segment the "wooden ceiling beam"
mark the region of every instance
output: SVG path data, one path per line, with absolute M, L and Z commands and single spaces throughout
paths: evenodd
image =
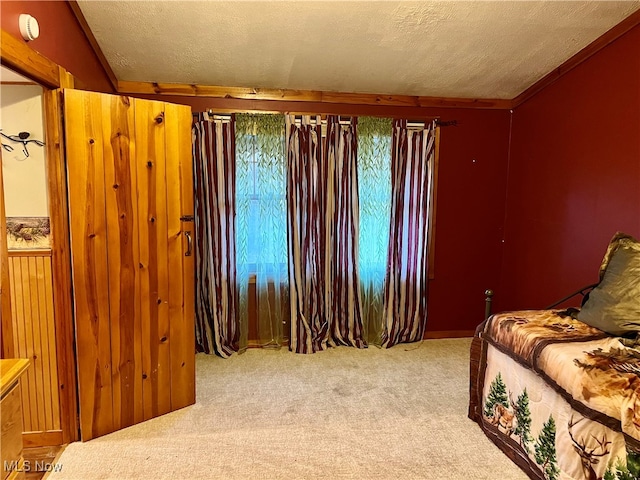
M 499 99 L 483 99 L 451 98 L 418 96 L 336 92 L 305 90 L 277 89 L 234 87 L 188 84 L 118 81 L 118 93 L 126 94 L 169 95 L 252 100 L 270 100 L 300 102 L 309 102 L 356 105 L 371 105 L 409 107 L 469 108 L 488 109 L 510 109 L 512 104 L 511 100 Z

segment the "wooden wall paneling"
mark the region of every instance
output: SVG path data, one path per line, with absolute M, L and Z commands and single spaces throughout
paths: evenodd
M 29 432 L 23 433 L 22 438 L 24 448 L 32 448 L 50 446 L 59 446 L 64 444 L 62 431 L 58 430 L 52 430 L 54 431 L 38 432 Z
M 138 224 L 136 202 L 137 186 L 136 182 L 134 109 L 128 97 L 102 95 L 103 121 L 103 138 L 109 140 L 104 146 L 106 209 L 110 311 L 114 429 L 123 428 L 143 420 L 142 397 L 142 360 L 140 340 L 140 297 L 135 293 L 139 291 L 138 261 Z
M 46 326 L 43 321 L 40 326 L 44 328 L 43 334 L 46 338 L 46 342 L 47 348 L 42 350 L 45 356 L 45 391 L 48 395 L 47 410 L 50 414 L 51 423 L 47 422 L 46 430 L 61 430 L 62 426 L 60 414 L 60 398 L 58 388 L 58 376 L 54 310 L 53 301 L 53 272 L 51 258 L 42 257 L 44 278 L 48 280 L 43 282 L 43 291 L 41 297 L 41 308 L 46 309 Z
M 16 292 L 20 291 L 22 298 L 22 316 L 20 320 L 22 324 L 22 328 L 24 343 L 24 347 L 18 354 L 19 358 L 25 358 L 32 359 L 34 356 L 33 348 L 34 344 L 33 323 L 35 315 L 32 311 L 32 306 L 30 301 L 32 297 L 31 286 L 29 280 L 29 269 L 27 257 L 21 257 L 17 259 L 17 264 L 14 269 Z M 38 421 L 37 376 L 35 362 L 31 362 L 25 374 L 27 382 L 21 382 L 21 388 L 28 390 L 27 396 L 29 400 L 30 410 L 31 430 L 37 430 Z M 20 288 L 16 288 L 19 280 Z
M 0 358 L 14 358 L 12 310 L 11 306 L 12 302 L 11 295 L 7 239 L 6 221 L 4 199 L 3 177 L 2 154 L 0 151 L 0 326 L 1 330 L 0 337 Z
M 104 138 L 103 117 L 110 112 L 103 112 L 102 95 L 74 90 L 66 90 L 64 94 L 69 203 L 74 206 L 70 211 L 72 265 L 74 276 L 76 339 L 78 370 L 79 410 L 82 439 L 86 440 L 114 430 L 111 372 L 111 361 L 107 234 L 107 222 L 105 210 L 105 173 L 103 144 L 110 144 L 110 138 Z
M 44 381 L 44 374 L 42 348 L 42 340 L 40 325 L 42 318 L 40 309 L 39 298 L 38 266 L 36 257 L 21 258 L 28 281 L 30 295 L 29 297 L 31 309 L 31 314 L 28 319 L 29 326 L 32 333 L 33 342 L 31 346 L 31 364 L 33 365 L 35 389 L 34 390 L 36 402 L 36 414 L 38 429 L 46 429 L 45 425 L 44 390 L 45 386 Z
M 144 100 L 135 100 L 136 158 L 137 168 L 140 259 L 140 282 L 143 358 L 143 390 L 144 418 L 148 419 L 169 412 L 171 408 L 171 392 L 169 387 L 171 375 L 170 350 L 168 255 L 168 244 L 166 177 L 164 103 Z
M 61 436 L 61 422 L 58 389 L 58 379 L 54 317 L 51 258 L 49 251 L 11 251 L 9 260 L 13 289 L 14 302 L 16 306 L 13 317 L 15 336 L 14 340 L 16 356 L 30 359 L 30 366 L 21 382 L 21 392 L 24 408 L 24 429 L 27 437 L 33 438 L 45 436 Z
M 25 314 L 23 305 L 24 301 L 22 274 L 20 260 L 14 261 L 10 259 L 9 264 L 12 301 L 13 310 L 14 350 L 14 355 L 19 358 L 28 358 L 27 353 L 28 344 L 24 321 Z M 25 386 L 30 383 L 31 367 L 23 375 L 21 385 L 21 395 L 24 420 L 24 431 L 31 431 L 31 412 L 30 389 Z
M 53 294 L 54 301 L 53 310 L 54 324 L 50 333 L 56 340 L 55 344 L 58 375 L 56 388 L 58 392 L 62 434 L 63 438 L 61 443 L 69 443 L 79 438 L 78 434 L 76 361 L 74 348 L 75 336 L 73 317 L 71 267 L 66 161 L 62 120 L 62 93 L 58 90 L 44 91 L 43 95 L 46 138 L 46 164 L 48 187 L 48 197 L 51 231 L 51 259 Z M 65 86 L 73 86 L 73 77 L 61 68 L 61 80 L 65 81 Z
M 190 107 L 165 104 L 166 163 L 167 179 L 167 200 L 169 264 L 169 270 L 172 274 L 169 279 L 170 354 L 171 358 L 171 406 L 173 410 L 195 403 L 195 350 L 194 333 L 193 292 L 194 257 L 193 245 L 183 232 L 188 232 L 194 241 L 194 222 L 182 222 L 180 218 L 185 215 L 193 215 L 193 195 L 191 137 L 191 124 L 192 120 Z M 191 255 L 185 255 L 191 248 Z
M 51 273 L 49 268 L 47 273 L 46 264 L 50 265 L 50 257 L 45 258 L 41 257 L 33 257 L 38 282 L 37 289 L 37 297 L 39 317 L 39 321 L 37 327 L 39 331 L 41 351 L 39 358 L 41 362 L 42 370 L 42 385 L 43 403 L 40 409 L 44 418 L 43 426 L 45 431 L 53 429 L 52 395 L 51 374 L 51 352 L 48 326 L 52 319 L 49 313 L 49 307 L 47 304 L 47 286 L 45 280 L 45 276 L 51 283 Z M 57 391 L 57 385 L 53 387 Z M 53 349 L 55 353 L 55 344 Z

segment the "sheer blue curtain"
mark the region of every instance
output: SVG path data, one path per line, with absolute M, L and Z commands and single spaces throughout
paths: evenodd
M 383 325 L 384 288 L 389 240 L 389 229 L 391 206 L 391 164 L 392 120 L 387 118 L 359 117 L 358 122 L 358 152 L 359 218 L 359 253 L 358 257 L 362 306 L 362 314 L 366 341 L 370 343 L 380 344 Z
M 247 114 L 237 114 L 236 119 L 236 193 L 237 197 L 236 238 L 238 287 L 239 291 L 240 348 L 246 348 L 248 341 L 249 309 L 250 297 L 254 284 L 257 317 L 255 336 L 260 347 L 280 347 L 283 342 L 283 321 L 288 310 L 286 199 L 285 121 L 283 115 Z

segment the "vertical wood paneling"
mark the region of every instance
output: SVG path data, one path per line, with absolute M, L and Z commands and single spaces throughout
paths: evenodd
M 59 367 L 56 337 L 54 296 L 53 295 L 53 273 L 52 262 L 47 259 L 43 259 L 44 283 L 44 295 L 47 314 L 46 330 L 47 346 L 48 346 L 46 355 L 47 363 L 46 370 L 48 373 L 48 383 L 45 384 L 46 391 L 50 392 L 51 397 L 50 402 L 52 424 L 48 426 L 48 430 L 62 430 L 62 423 L 59 392 L 58 388 L 59 380 Z
M 193 339 L 194 325 L 193 298 L 194 270 L 194 254 L 184 256 L 190 246 L 185 231 L 195 240 L 193 233 L 194 222 L 181 222 L 180 216 L 194 214 L 193 205 L 192 161 L 190 134 L 191 130 L 191 112 L 189 107 L 165 104 L 166 120 L 166 166 L 168 182 L 167 187 L 169 266 L 170 273 L 182 271 L 185 275 L 170 275 L 169 280 L 170 351 L 171 357 L 171 409 L 178 409 L 195 402 L 195 348 Z
M 143 387 L 144 418 L 147 419 L 169 412 L 171 408 L 170 385 L 171 374 L 169 328 L 169 307 L 168 250 L 165 138 L 165 122 L 164 103 L 148 101 L 136 101 L 135 115 L 136 135 L 136 151 L 138 174 L 138 210 L 139 214 L 141 294 L 143 351 L 144 382 Z
M 14 354 L 20 358 L 29 358 L 26 353 L 28 344 L 24 322 L 25 317 L 23 304 L 26 297 L 23 294 L 23 286 L 21 265 L 20 258 L 15 259 L 10 259 L 9 265 L 10 269 L 10 277 L 14 323 Z M 24 419 L 24 431 L 31 431 L 31 413 L 30 390 L 24 387 L 25 384 L 30 384 L 30 374 L 33 369 L 29 368 L 22 377 L 21 397 Z
M 41 335 L 40 324 L 42 320 L 46 321 L 46 312 L 41 312 L 39 298 L 39 292 L 41 284 L 38 277 L 41 277 L 42 271 L 38 272 L 37 257 L 28 257 L 21 260 L 26 264 L 30 292 L 31 314 L 29 321 L 33 335 L 32 354 L 31 360 L 35 374 L 35 381 L 36 387 L 35 394 L 37 418 L 37 425 L 43 425 L 46 429 L 45 413 L 44 388 L 45 390 L 42 346 L 43 340 Z M 43 320 L 43 313 L 45 316 Z
M 42 386 L 43 392 L 48 398 L 43 400 L 43 405 L 38 409 L 42 411 L 45 430 L 51 430 L 53 427 L 50 419 L 52 418 L 51 385 L 50 344 L 47 324 L 53 319 L 49 317 L 49 310 L 47 306 L 47 288 L 44 276 L 48 274 L 47 280 L 51 282 L 51 272 L 46 272 L 45 265 L 50 263 L 50 259 L 45 263 L 44 258 L 40 257 L 32 257 L 35 264 L 35 271 L 38 281 L 37 289 L 38 293 L 37 297 L 39 316 L 40 321 L 33 327 L 39 329 L 40 343 L 42 350 L 39 356 L 41 361 L 42 373 Z
M 71 244 L 75 302 L 77 359 L 80 366 L 78 370 L 78 388 L 82 393 L 79 404 L 82 439 L 86 440 L 114 430 L 111 369 L 111 331 L 110 327 L 107 228 L 105 206 L 105 186 L 104 151 L 105 145 L 110 145 L 110 139 L 103 136 L 102 95 L 67 89 L 64 96 L 69 200 L 70 208 Z
M 28 252 L 11 252 L 9 259 L 13 301 L 17 307 L 13 311 L 14 347 L 16 357 L 30 359 L 30 367 L 22 378 L 20 386 L 23 406 L 24 424 L 24 431 L 30 433 L 60 432 L 61 426 L 56 349 L 53 298 L 53 282 L 50 253 L 44 252 L 35 254 Z
M 31 284 L 29 280 L 29 274 L 28 257 L 21 257 L 16 260 L 18 264 L 16 270 L 17 275 L 15 286 L 19 280 L 21 284 L 20 292 L 22 296 L 22 311 L 23 315 L 21 321 L 23 325 L 24 337 L 24 350 L 19 352 L 19 358 L 26 358 L 34 360 L 34 348 L 33 321 L 34 315 L 31 302 L 32 295 L 31 290 Z M 27 378 L 27 384 L 34 387 L 28 389 L 28 398 L 32 427 L 32 431 L 38 423 L 38 409 L 37 394 L 38 388 L 36 374 L 36 362 L 33 361 L 25 374 Z

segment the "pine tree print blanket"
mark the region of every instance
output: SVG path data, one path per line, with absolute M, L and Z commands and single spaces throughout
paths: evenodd
M 626 346 L 616 337 L 609 336 L 558 311 L 520 311 L 495 315 L 479 326 L 472 344 L 469 417 L 478 423 L 488 437 L 533 479 L 592 479 L 623 480 L 640 478 L 640 350 Z

